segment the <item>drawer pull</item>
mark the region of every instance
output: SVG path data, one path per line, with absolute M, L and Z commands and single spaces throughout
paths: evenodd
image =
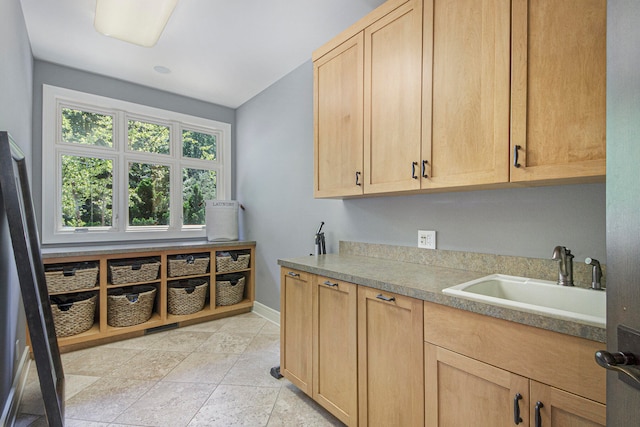
M 355 174 L 355 183 L 357 186 L 361 186 L 360 178 L 361 172 L 357 171 Z
M 332 283 L 332 282 L 328 280 L 323 283 L 323 284 L 327 286 L 333 287 L 337 287 L 338 285 L 338 283 Z
M 426 172 L 426 167 L 428 163 L 428 161 L 427 160 L 423 160 L 422 163 L 422 177 L 424 178 L 428 178 L 428 176 Z
M 514 425 L 518 425 L 523 421 L 520 415 L 520 411 L 519 402 L 523 397 L 520 393 L 517 393 L 514 398 Z
M 391 302 L 395 301 L 395 297 L 387 297 L 381 294 L 378 294 L 376 297 L 376 298 L 384 301 Z
M 544 407 L 543 403 L 539 401 L 538 401 L 535 406 L 535 427 L 542 427 L 542 420 L 541 416 L 540 409 Z
M 297 273 L 291 271 L 287 273 L 289 274 L 288 275 L 292 277 L 300 277 L 300 275 L 301 274 Z

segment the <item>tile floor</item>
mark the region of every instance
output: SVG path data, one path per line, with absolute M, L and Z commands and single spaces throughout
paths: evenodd
M 271 367 L 279 365 L 279 327 L 252 312 L 241 315 L 208 322 L 64 354 L 62 358 L 66 379 L 66 427 L 137 426 L 188 427 L 203 426 L 338 426 L 343 424 L 284 379 L 276 380 L 269 373 Z M 32 363 L 16 426 L 23 427 L 47 426 L 34 362 Z

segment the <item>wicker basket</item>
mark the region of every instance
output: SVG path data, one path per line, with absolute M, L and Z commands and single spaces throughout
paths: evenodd
M 160 266 L 160 261 L 154 258 L 148 258 L 144 259 L 136 259 L 121 261 L 113 261 L 109 263 L 110 275 L 110 283 L 116 285 L 132 283 L 145 282 L 157 280 Z
M 216 282 L 216 306 L 224 306 L 236 304 L 243 300 L 245 281 L 244 275 L 237 274 L 239 275 L 227 275 L 219 276 Z
M 156 289 L 154 286 L 136 286 L 129 288 L 121 288 L 110 290 L 107 299 L 107 322 L 109 326 L 120 327 L 131 326 L 146 322 L 150 319 L 155 301 Z
M 76 335 L 91 329 L 94 323 L 95 312 L 97 297 L 96 293 L 84 293 L 75 295 L 70 297 L 64 296 L 55 296 L 51 297 L 51 307 L 56 335 L 58 337 L 66 337 Z
M 250 259 L 250 254 L 243 253 L 227 252 L 219 252 L 216 257 L 216 262 L 217 272 L 225 272 L 242 270 L 248 268 Z
M 46 282 L 49 293 L 69 292 L 84 289 L 89 289 L 95 287 L 97 280 L 99 268 L 95 262 L 83 262 L 82 263 L 55 265 L 46 266 L 45 271 Z
M 170 314 L 177 315 L 183 315 L 195 313 L 203 309 L 206 297 L 208 285 L 208 281 L 201 279 L 188 280 L 168 283 L 168 294 L 167 309 Z
M 205 254 L 197 254 L 195 255 L 180 255 L 168 259 L 168 276 L 171 277 L 205 274 L 208 270 L 210 258 Z

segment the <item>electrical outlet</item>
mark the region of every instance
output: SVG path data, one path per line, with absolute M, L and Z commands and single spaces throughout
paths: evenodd
M 436 249 L 436 231 L 418 230 L 418 248 Z

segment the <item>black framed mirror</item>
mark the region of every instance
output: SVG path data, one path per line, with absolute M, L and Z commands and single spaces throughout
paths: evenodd
M 0 192 L 2 196 L 10 233 L 17 274 L 22 296 L 31 343 L 31 347 L 37 370 L 48 423 L 51 427 L 62 427 L 64 423 L 64 376 L 44 272 L 40 246 L 24 154 L 6 131 L 0 131 Z

